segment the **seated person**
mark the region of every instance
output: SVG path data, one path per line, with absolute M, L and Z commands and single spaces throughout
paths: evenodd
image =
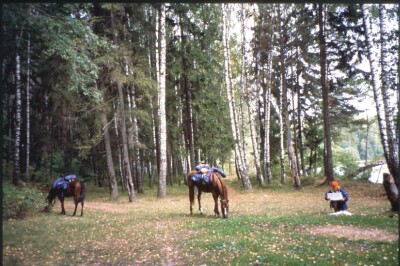
M 337 181 L 333 181 L 332 183 L 331 181 L 331 188 L 325 195 L 325 200 L 330 200 L 330 207 L 333 208 L 335 212 L 342 211 L 344 211 L 348 209 L 347 202 L 349 198 L 348 194 L 344 189 L 340 187 L 338 182 Z M 331 200 L 328 197 L 328 193 L 341 193 L 342 199 L 340 200 Z

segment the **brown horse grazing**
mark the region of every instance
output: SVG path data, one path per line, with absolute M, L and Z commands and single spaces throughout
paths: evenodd
M 61 214 L 65 215 L 64 200 L 65 197 L 72 197 L 74 198 L 75 208 L 73 215 L 74 216 L 76 215 L 77 207 L 80 202 L 81 204 L 81 216 L 83 216 L 84 198 L 85 200 L 86 194 L 86 187 L 84 181 L 76 180 L 75 178 L 75 180 L 68 182 L 67 187 L 66 189 L 60 188 L 52 188 L 49 193 L 46 199 L 46 200 L 48 204 L 45 208 L 45 210 L 49 210 L 51 205 L 52 206 L 53 206 L 55 202 L 57 196 L 61 203 L 61 209 L 62 207 Z
M 203 213 L 201 202 L 201 196 L 202 192 L 211 193 L 213 197 L 215 205 L 214 212 L 216 217 L 220 215 L 218 205 L 218 197 L 220 198 L 221 204 L 221 209 L 223 218 L 227 218 L 229 210 L 229 204 L 227 189 L 225 185 L 220 177 L 220 174 L 216 172 L 212 172 L 210 176 L 210 180 L 208 183 L 200 182 L 202 183 L 196 182 L 191 177 L 198 172 L 196 170 L 192 170 L 188 175 L 189 196 L 190 204 L 190 214 L 193 215 L 194 195 L 194 189 L 196 186 L 198 193 L 198 198 L 199 210 L 202 215 Z

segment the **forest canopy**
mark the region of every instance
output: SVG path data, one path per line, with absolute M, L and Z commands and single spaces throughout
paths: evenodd
M 245 189 L 251 189 L 254 184 L 265 187 L 273 178 L 286 182 L 289 175 L 297 189 L 301 187 L 301 178 L 311 175 L 325 176 L 327 181 L 347 176 L 369 161 L 385 159 L 392 175 L 398 177 L 399 35 L 400 6 L 395 4 L 305 4 L 115 3 L 8 3 L 2 5 L 2 143 L 3 179 L 17 184 L 22 181 L 52 182 L 56 177 L 74 173 L 98 186 L 109 186 L 112 198 L 118 198 L 118 187 L 130 191 L 130 200 L 134 200 L 134 194 L 143 192 L 146 186 L 159 185 L 159 197 L 166 195 L 165 187 L 185 180 L 186 174 L 202 161 L 217 166 L 241 181 Z

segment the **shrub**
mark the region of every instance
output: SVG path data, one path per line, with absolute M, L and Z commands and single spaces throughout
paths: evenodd
M 40 207 L 43 203 L 44 196 L 38 189 L 30 187 L 25 186 L 17 187 L 11 184 L 3 183 L 3 219 L 11 219 L 9 218 L 18 219 L 22 219 L 34 211 L 38 211 Z

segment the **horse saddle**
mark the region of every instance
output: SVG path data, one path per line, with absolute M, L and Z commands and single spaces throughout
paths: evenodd
M 192 180 L 199 184 L 203 183 L 201 182 L 209 183 L 210 179 L 210 175 L 211 171 L 207 171 L 209 172 L 203 174 L 201 173 L 197 173 L 192 176 Z

